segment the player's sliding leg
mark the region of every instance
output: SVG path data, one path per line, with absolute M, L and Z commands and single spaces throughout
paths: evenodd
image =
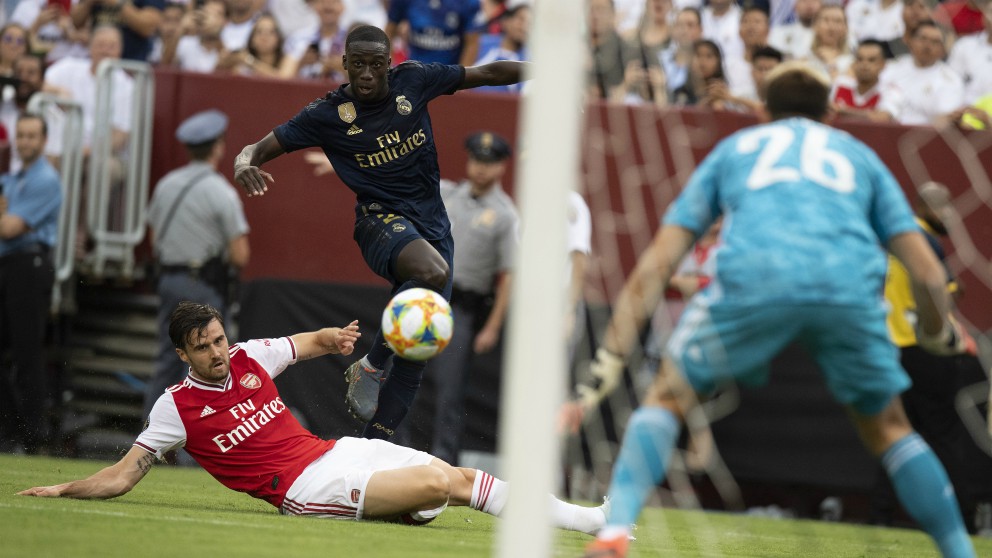
M 391 437 L 410 409 L 420 385 L 426 363 L 408 360 L 394 357 L 391 371 L 377 395 L 378 399 L 371 415 L 362 434 L 363 438 L 387 440 Z
M 479 511 L 498 517 L 505 511 L 509 490 L 509 484 L 479 469 L 453 467 L 439 459 L 431 463 L 449 475 L 451 490 L 449 504 L 453 506 L 468 506 Z M 568 503 L 549 495 L 553 524 L 558 528 L 593 534 L 603 526 L 609 510 L 609 501 L 598 507 L 589 507 Z
M 966 530 L 953 489 L 944 468 L 931 449 L 922 438 L 911 429 L 898 397 L 894 397 L 880 413 L 869 415 L 851 411 L 854 421 L 866 445 L 872 453 L 881 458 L 883 465 L 891 480 L 896 493 L 907 512 L 934 540 L 944 558 L 975 558 L 975 552 Z

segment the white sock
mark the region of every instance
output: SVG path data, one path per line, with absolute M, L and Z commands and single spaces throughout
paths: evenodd
M 499 517 L 506 503 L 508 495 L 508 483 L 496 478 L 485 472 L 477 469 L 472 491 L 472 495 L 470 503 L 471 508 Z
M 606 514 L 602 507 L 587 507 L 565 502 L 549 494 L 554 525 L 563 529 L 577 531 L 589 534 L 596 534 L 606 523 Z

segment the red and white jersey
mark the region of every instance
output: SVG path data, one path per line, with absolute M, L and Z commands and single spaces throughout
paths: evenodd
M 902 96 L 898 88 L 891 84 L 884 84 L 879 83 L 863 94 L 858 92 L 857 82 L 853 76 L 839 76 L 834 83 L 830 98 L 831 102 L 856 109 L 867 110 L 875 110 L 888 112 L 894 119 L 898 119 L 900 115 L 900 108 L 902 101 Z
M 276 339 L 251 340 L 230 346 L 231 372 L 223 384 L 206 383 L 189 376 L 181 383 L 171 387 L 158 399 L 150 414 L 148 425 L 135 441 L 135 445 L 161 458 L 164 452 L 182 447 L 209 473 L 227 487 L 267 501 L 277 507 L 281 506 L 287 490 L 307 466 L 334 446 L 334 440 L 322 440 L 302 427 L 279 396 L 273 379 L 298 358 L 291 338 Z

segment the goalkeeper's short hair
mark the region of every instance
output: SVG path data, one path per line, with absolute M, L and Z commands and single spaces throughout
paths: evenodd
M 796 116 L 801 116 L 821 121 L 827 114 L 829 97 L 831 87 L 829 81 L 821 73 L 804 62 L 798 61 L 790 61 L 779 65 L 770 72 L 766 79 L 767 88 L 766 103 L 768 111 L 773 120 Z

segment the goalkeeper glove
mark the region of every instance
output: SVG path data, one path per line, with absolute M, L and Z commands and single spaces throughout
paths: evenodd
M 598 406 L 602 399 L 614 389 L 619 384 L 624 367 L 624 359 L 610 352 L 604 348 L 598 348 L 594 360 L 590 363 L 591 381 L 576 386 L 576 398 L 586 412 Z
M 930 353 L 941 356 L 957 355 L 966 352 L 967 348 L 967 337 L 961 329 L 961 326 L 949 315 L 944 325 L 939 334 L 931 336 L 925 333 L 918 326 L 916 334 L 918 345 Z

